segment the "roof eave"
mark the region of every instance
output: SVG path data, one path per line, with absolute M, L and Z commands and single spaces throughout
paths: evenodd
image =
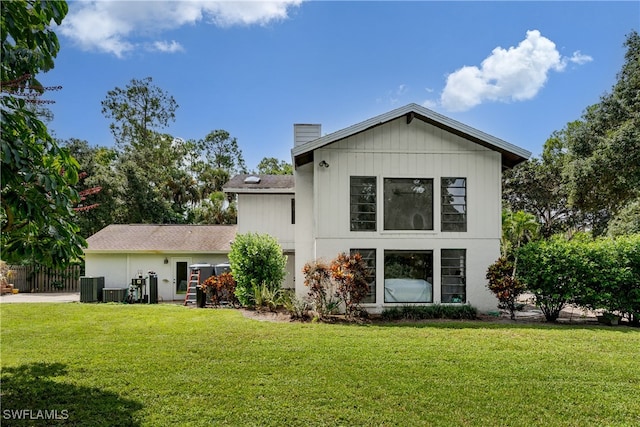
M 502 154 L 503 167 L 510 168 L 526 160 L 531 156 L 531 152 L 440 114 L 416 104 L 410 104 L 364 121 L 293 148 L 292 153 L 295 166 L 300 166 L 313 161 L 313 152 L 317 149 L 337 141 L 365 131 L 406 115 L 408 123 L 417 118 L 442 129 L 463 137 Z

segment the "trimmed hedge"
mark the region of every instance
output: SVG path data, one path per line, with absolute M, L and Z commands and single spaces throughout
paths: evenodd
M 587 241 L 582 240 L 566 241 L 557 238 L 529 243 L 518 251 L 518 268 L 516 274 L 527 286 L 528 290 L 534 294 L 536 302 L 543 312 L 548 321 L 555 321 L 566 304 L 572 303 L 591 309 L 602 309 L 608 312 L 617 312 L 637 326 L 640 322 L 640 235 L 632 235 L 613 239 L 603 238 Z
M 477 318 L 477 309 L 469 305 L 447 305 L 436 304 L 427 306 L 420 306 L 408 305 L 397 307 L 388 308 L 383 311 L 381 315 L 382 319 L 387 321 L 398 320 L 417 320 L 440 319 L 453 319 L 472 320 Z

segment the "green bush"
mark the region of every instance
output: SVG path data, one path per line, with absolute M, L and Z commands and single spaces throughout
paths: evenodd
M 543 312 L 547 321 L 552 322 L 556 321 L 561 311 L 568 303 L 573 303 L 580 291 L 580 287 L 583 282 L 584 269 L 583 256 L 580 244 L 553 239 L 552 240 L 531 242 L 518 250 L 518 257 L 519 261 L 516 275 L 527 287 L 534 296 L 536 304 Z
M 588 309 L 602 309 L 608 312 L 617 312 L 637 326 L 640 322 L 640 235 L 633 235 L 614 239 L 602 238 L 594 240 L 582 239 L 567 241 L 558 238 L 530 243 L 518 251 L 519 261 L 517 275 L 534 295 L 537 304 L 542 310 L 548 321 L 556 321 L 560 311 L 568 303 L 575 303 Z
M 231 250 L 229 254 L 229 260 L 232 274 L 236 282 L 235 294 L 241 304 L 245 306 L 252 306 L 255 302 L 256 290 L 261 290 L 262 285 L 271 291 L 279 290 L 286 275 L 286 258 L 276 239 L 266 234 L 246 233 L 248 234 L 238 234 L 231 245 Z
M 388 308 L 383 311 L 381 315 L 382 319 L 387 321 L 398 320 L 417 320 L 440 319 L 451 319 L 472 320 L 477 318 L 477 309 L 468 304 L 464 305 L 448 305 L 434 304 L 436 305 L 420 306 L 408 305 L 397 307 Z

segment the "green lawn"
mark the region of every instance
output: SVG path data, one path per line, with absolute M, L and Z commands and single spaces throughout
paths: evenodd
M 236 310 L 191 309 L 172 305 L 3 304 L 0 308 L 2 336 L 2 425 L 161 426 L 177 425 L 286 426 L 640 426 L 640 330 L 624 327 L 599 327 L 495 324 L 479 322 L 442 322 L 367 326 L 261 322 L 245 318 Z M 58 411 L 67 420 L 18 422 L 7 420 L 8 410 L 39 410 Z

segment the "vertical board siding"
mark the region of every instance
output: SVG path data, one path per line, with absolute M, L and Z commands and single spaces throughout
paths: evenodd
M 381 214 L 383 204 L 383 178 L 431 178 L 434 183 L 434 231 L 429 233 L 429 239 L 440 238 L 448 239 L 454 237 L 462 239 L 481 238 L 499 238 L 500 214 L 500 186 L 495 183 L 496 177 L 499 185 L 501 166 L 500 154 L 479 145 L 418 120 L 407 125 L 404 117 L 336 142 L 316 151 L 315 180 L 318 204 L 317 209 L 317 238 L 351 239 L 364 237 L 371 238 L 394 239 L 382 230 L 382 215 L 378 216 L 378 231 L 373 233 L 351 232 L 349 222 L 349 176 L 376 176 L 378 180 L 378 207 Z M 467 232 L 461 233 L 440 233 L 440 181 L 442 177 L 466 177 L 469 188 L 467 207 L 469 211 Z M 324 159 L 329 163 L 330 168 L 318 168 L 317 163 Z M 425 235 L 418 233 L 404 237 L 410 239 Z
M 57 270 L 44 267 L 22 266 L 8 266 L 14 272 L 12 277 L 9 281 L 17 289 L 21 292 L 79 292 L 79 279 L 83 271 L 82 266 L 78 265 L 68 267 L 64 270 Z

